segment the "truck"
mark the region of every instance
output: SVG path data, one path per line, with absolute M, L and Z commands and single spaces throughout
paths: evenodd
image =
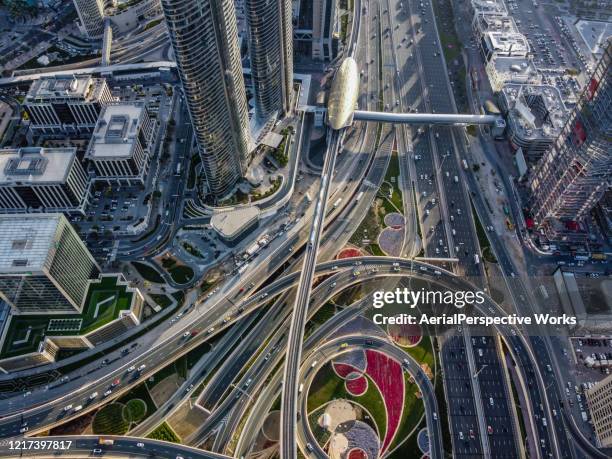
M 342 198 L 339 198 L 334 202 L 333 207 L 334 209 L 338 207 L 342 200 Z
M 359 194 L 358 192 L 357 198 L 356 196 L 355 202 L 359 202 L 360 200 L 363 196 L 364 192 L 360 192 Z
M 248 267 L 248 263 L 245 263 L 245 264 L 241 266 L 238 270 L 238 274 L 241 274 L 246 271 L 247 267 Z
M 254 243 L 246 249 L 244 258 L 249 258 L 260 250 L 260 246 L 257 242 L 255 243 Z
M 114 444 L 114 440 L 110 438 L 100 437 L 98 441 L 98 444 L 101 445 L 111 446 Z
M 462 165 L 465 170 L 469 169 L 468 168 L 468 164 L 466 160 L 464 159 L 462 159 Z
M 260 247 L 263 247 L 268 244 L 269 240 L 270 240 L 269 235 L 265 234 L 257 243 L 258 243 Z

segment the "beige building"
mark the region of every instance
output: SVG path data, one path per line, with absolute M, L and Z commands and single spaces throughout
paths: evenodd
M 609 375 L 592 388 L 586 391 L 586 395 L 592 422 L 596 435 L 599 447 L 608 447 L 612 446 L 612 375 Z

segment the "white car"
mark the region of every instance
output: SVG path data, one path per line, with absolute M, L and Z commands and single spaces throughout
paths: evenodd
M 106 397 L 110 395 L 111 393 L 112 395 L 112 390 L 110 389 L 108 390 L 105 392 L 104 392 L 103 396 Z
M 98 395 L 98 392 L 94 392 L 90 395 L 89 399 L 91 400 L 95 399 Z
M 138 367 L 138 371 L 141 371 L 145 369 L 146 368 L 146 364 L 142 364 L 142 365 Z
M 70 404 L 64 407 L 64 411 L 66 411 L 66 412 L 70 410 L 70 408 L 71 410 L 73 406 L 74 405 Z
M 24 433 L 28 431 L 30 429 L 27 426 L 26 427 L 22 427 L 19 432 L 22 433 Z
M 135 445 L 140 448 L 144 448 L 144 443 L 140 442 Z
M 128 373 L 133 371 L 135 370 L 135 366 L 130 366 L 127 370 Z

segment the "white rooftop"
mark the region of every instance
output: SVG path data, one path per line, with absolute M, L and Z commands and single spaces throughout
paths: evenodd
M 144 118 L 143 115 L 145 109 L 143 103 L 118 103 L 104 106 L 96 124 L 94 131 L 87 150 L 87 157 L 91 159 L 106 159 L 115 160 L 128 158 L 132 156 L 134 145 L 141 127 Z
M 251 224 L 253 220 L 258 218 L 260 213 L 259 209 L 255 206 L 248 206 L 250 207 L 238 208 L 227 211 L 218 212 L 212 215 L 210 223 L 213 229 L 222 235 L 227 238 L 235 238 L 243 229 Z
M 76 147 L 56 148 L 30 147 L 15 149 L 0 149 L 0 186 L 13 184 L 17 182 L 33 184 L 53 184 L 65 182 L 76 158 Z
M 529 51 L 529 44 L 525 36 L 519 33 L 493 32 L 487 32 L 485 35 L 485 39 L 491 51 L 496 52 L 494 53 L 510 56 L 526 56 Z
M 93 78 L 90 75 L 57 75 L 35 80 L 32 84 L 26 98 L 26 102 L 32 102 L 38 100 L 59 99 L 63 99 L 67 98 L 81 100 L 89 100 L 96 99 L 99 91 L 102 87 L 103 83 L 103 79 Z
M 471 5 L 474 10 L 476 14 L 485 12 L 490 13 L 494 13 L 503 15 L 507 15 L 507 9 L 505 4 L 503 0 L 471 0 Z
M 0 216 L 0 274 L 21 273 L 25 271 L 40 271 L 49 255 L 49 251 L 54 247 L 56 234 L 61 221 L 66 218 L 61 214 L 9 214 Z
M 486 13 L 477 13 L 475 19 L 478 29 L 481 33 L 490 32 L 519 33 L 519 30 L 513 17 L 511 16 L 501 16 L 496 14 Z

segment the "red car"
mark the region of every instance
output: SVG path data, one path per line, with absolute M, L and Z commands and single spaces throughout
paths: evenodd
M 492 435 L 493 433 L 493 429 L 489 424 L 487 427 L 487 431 L 489 435 Z
M 114 387 L 120 384 L 120 379 L 118 378 L 113 381 L 111 386 Z

